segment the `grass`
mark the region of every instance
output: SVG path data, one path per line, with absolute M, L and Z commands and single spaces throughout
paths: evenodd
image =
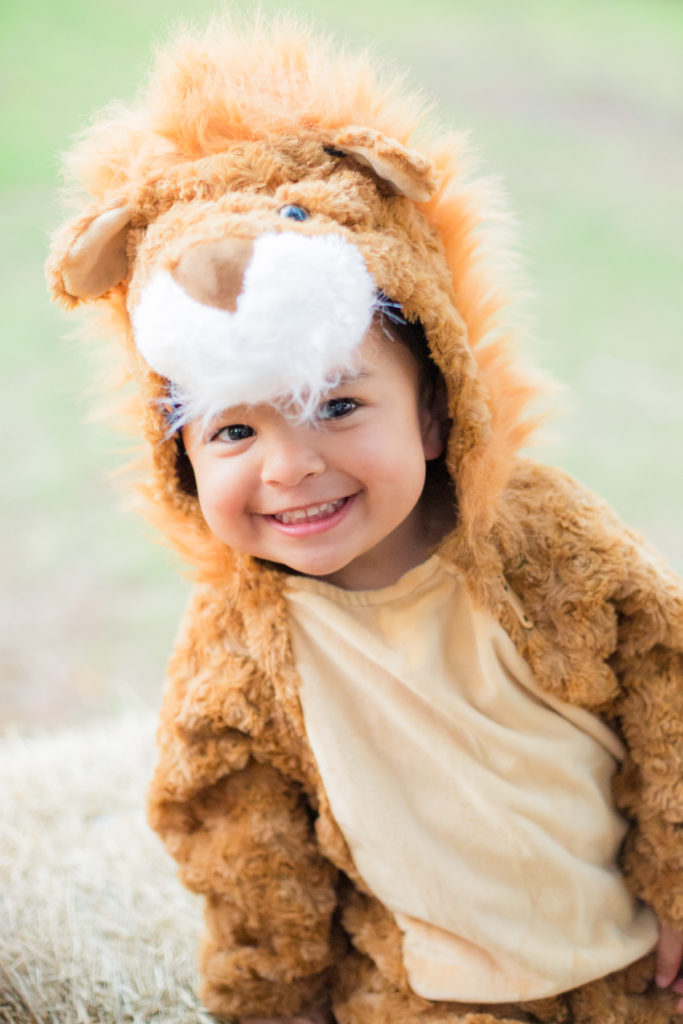
M 369 42 L 435 95 L 438 120 L 469 129 L 483 155 L 485 172 L 501 175 L 520 224 L 520 241 L 532 287 L 533 342 L 539 361 L 565 383 L 571 396 L 569 412 L 557 427 L 558 438 L 537 451 L 543 459 L 563 465 L 606 496 L 683 570 L 683 400 L 680 285 L 683 274 L 683 214 L 681 125 L 683 9 L 675 0 L 544 2 L 540 0 L 426 0 L 415 2 L 320 1 L 299 7 L 351 42 Z M 0 656 L 8 717 L 71 716 L 124 702 L 131 688 L 156 703 L 165 656 L 186 591 L 175 567 L 142 525 L 120 509 L 106 475 L 120 460 L 109 432 L 84 423 L 90 367 L 82 349 L 63 339 L 74 325 L 47 303 L 41 270 L 50 231 L 59 221 L 57 154 L 96 108 L 114 98 L 130 98 L 142 78 L 151 46 L 189 6 L 177 0 L 103 0 L 96 6 L 81 0 L 7 0 L 0 13 L 0 87 L 7 98 L 0 125 L 0 226 L 4 240 L 1 282 L 4 323 L 2 332 L 5 490 L 2 525 L 3 593 Z M 215 9 L 215 4 L 194 0 L 192 19 Z

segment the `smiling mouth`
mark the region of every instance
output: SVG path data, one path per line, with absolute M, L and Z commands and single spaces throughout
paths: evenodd
M 334 501 L 321 503 L 300 508 L 288 510 L 278 513 L 272 514 L 272 518 L 284 525 L 291 525 L 315 522 L 323 520 L 337 512 L 349 499 L 344 497 Z

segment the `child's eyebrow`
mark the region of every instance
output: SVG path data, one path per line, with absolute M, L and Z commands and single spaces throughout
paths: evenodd
M 365 370 L 361 370 L 356 373 L 348 373 L 342 374 L 334 386 L 333 390 L 343 387 L 355 384 L 372 376 L 370 372 Z

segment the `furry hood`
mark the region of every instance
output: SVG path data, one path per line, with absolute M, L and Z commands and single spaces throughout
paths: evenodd
M 175 441 L 168 429 L 169 383 L 198 352 L 204 332 L 177 328 L 174 301 L 183 289 L 225 324 L 239 312 L 223 293 L 247 288 L 244 267 L 255 252 L 303 240 L 325 246 L 332 236 L 343 255 L 361 254 L 354 294 L 362 293 L 367 275 L 377 292 L 400 304 L 407 319 L 421 321 L 434 359 L 445 377 L 453 426 L 446 454 L 458 501 L 460 544 L 473 545 L 491 529 L 516 453 L 536 424 L 526 411 L 539 386 L 514 355 L 514 329 L 509 322 L 510 297 L 501 285 L 506 255 L 499 204 L 488 185 L 472 179 L 469 153 L 462 135 L 429 135 L 422 124 L 427 111 L 420 97 L 404 92 L 400 78 L 380 75 L 369 55 L 349 56 L 335 44 L 288 20 L 240 30 L 220 19 L 203 34 L 181 33 L 161 52 L 144 94 L 131 108 L 112 107 L 87 130 L 67 162 L 76 214 L 56 235 L 47 267 L 51 295 L 68 309 L 85 302 L 103 309 L 125 353 L 127 372 L 137 385 L 132 414 L 148 445 L 145 488 L 151 516 L 202 579 L 225 579 L 237 570 L 242 581 L 248 560 L 229 551 L 207 531 L 196 499 L 183 486 Z M 333 342 L 362 331 L 373 306 L 365 296 Z M 220 270 L 216 298 L 206 299 L 206 259 L 213 268 L 240 265 L 236 290 L 234 269 Z M 350 305 L 343 295 L 326 323 L 338 322 Z M 161 335 L 169 343 L 160 357 L 154 346 Z M 333 281 L 345 276 L 330 262 L 329 275 Z M 213 365 L 205 361 L 204 380 L 213 377 Z M 153 317 L 162 309 L 173 311 L 162 321 Z M 350 350 L 335 357 L 338 363 L 353 356 Z M 183 310 L 194 309 L 185 293 Z M 319 375 L 334 367 L 320 364 Z M 287 266 L 288 256 L 272 261 Z

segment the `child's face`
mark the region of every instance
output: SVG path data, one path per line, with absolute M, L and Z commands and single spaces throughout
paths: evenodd
M 231 407 L 205 427 L 199 419 L 183 429 L 184 442 L 195 473 L 199 499 L 205 520 L 216 536 L 236 550 L 351 589 L 371 589 L 389 584 L 426 557 L 430 544 L 421 526 L 419 506 L 426 475 L 426 461 L 441 453 L 441 427 L 432 410 L 423 408 L 419 399 L 418 369 L 414 357 L 401 343 L 388 339 L 373 325 L 359 349 L 358 372 L 332 391 L 320 407 L 316 424 L 296 423 L 269 405 Z

